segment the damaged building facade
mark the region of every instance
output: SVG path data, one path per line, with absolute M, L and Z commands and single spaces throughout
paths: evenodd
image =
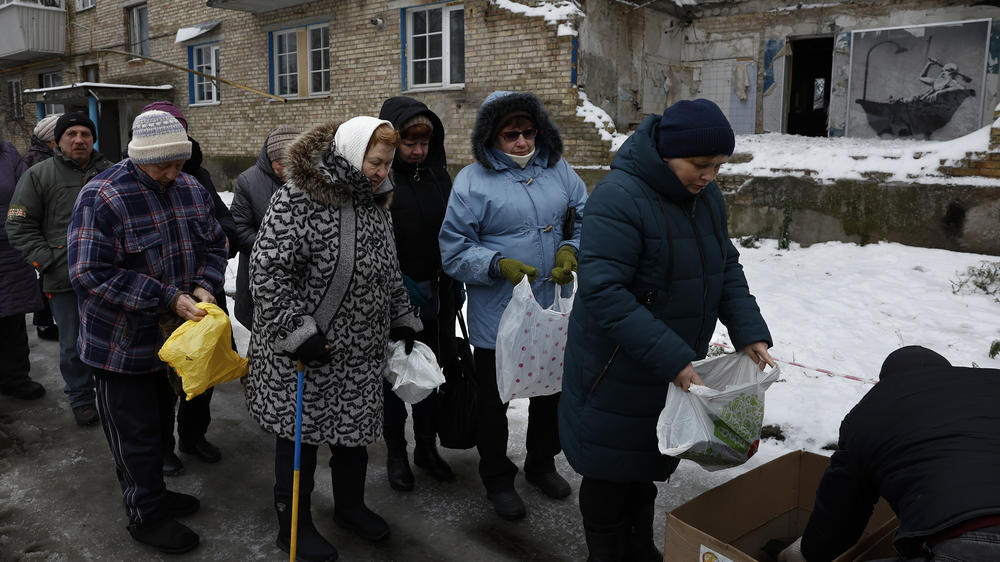
M 441 116 L 448 131 L 447 148 L 453 166 L 472 161 L 468 138 L 480 103 L 493 89 L 532 91 L 542 99 L 562 132 L 567 160 L 581 170 L 593 169 L 591 185 L 611 161 L 618 142 L 647 115 L 681 99 L 710 98 L 721 106 L 739 134 L 778 132 L 817 136 L 952 139 L 988 124 L 998 100 L 997 35 L 991 20 L 1000 10 L 983 2 L 863 0 L 801 4 L 763 0 L 739 0 L 726 2 L 581 0 L 352 1 L 245 0 L 1 0 L 0 5 L 0 85 L 3 89 L 2 135 L 24 150 L 34 123 L 45 114 L 76 109 L 90 114 L 98 124 L 102 152 L 116 157 L 127 143 L 132 119 L 150 101 L 167 98 L 182 109 L 206 156 L 206 165 L 224 187 L 251 162 L 269 130 L 282 123 L 305 128 L 322 121 L 377 113 L 383 99 L 404 94 L 420 99 Z

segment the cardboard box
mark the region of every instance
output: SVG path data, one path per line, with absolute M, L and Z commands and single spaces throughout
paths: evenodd
M 775 559 L 761 549 L 772 539 L 794 539 L 802 534 L 812 509 L 817 488 L 829 461 L 827 457 L 799 450 L 780 457 L 701 494 L 667 514 L 664 562 L 769 562 Z M 886 501 L 879 500 L 863 536 L 855 546 L 837 558 L 835 562 L 850 562 L 895 556 L 891 542 L 892 535 L 899 523 Z

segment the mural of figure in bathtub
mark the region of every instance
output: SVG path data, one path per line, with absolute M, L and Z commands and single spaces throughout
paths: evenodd
M 930 139 L 932 133 L 947 124 L 966 98 L 975 96 L 975 90 L 966 86 L 973 79 L 959 72 L 957 64 L 951 62 L 944 64 L 929 56 L 918 79 L 931 87 L 926 92 L 910 97 L 899 99 L 890 98 L 888 102 L 880 102 L 862 99 L 856 100 L 866 112 L 868 123 L 879 136 L 903 137 L 921 136 L 925 139 Z M 937 76 L 928 76 L 933 67 L 941 67 Z
M 983 96 L 990 22 L 986 19 L 852 32 L 850 98 L 853 102 L 849 111 L 847 134 L 854 137 L 909 138 L 932 140 L 950 140 L 972 132 L 984 125 Z

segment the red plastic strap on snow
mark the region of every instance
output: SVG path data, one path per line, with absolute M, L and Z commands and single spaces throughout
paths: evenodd
M 808 366 L 794 361 L 784 361 L 772 355 L 772 358 L 777 362 L 821 373 L 828 376 L 837 377 L 869 384 L 877 384 L 877 380 L 863 378 L 852 375 L 838 373 L 825 369 Z M 735 351 L 733 347 L 725 343 L 712 342 L 712 345 L 724 349 Z

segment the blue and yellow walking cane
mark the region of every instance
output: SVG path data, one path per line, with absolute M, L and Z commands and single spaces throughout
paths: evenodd
M 301 361 L 297 361 L 296 413 L 293 476 L 293 491 L 290 542 L 290 562 L 295 562 L 297 546 L 297 530 L 299 503 L 301 439 L 303 406 L 303 395 L 305 364 Z

